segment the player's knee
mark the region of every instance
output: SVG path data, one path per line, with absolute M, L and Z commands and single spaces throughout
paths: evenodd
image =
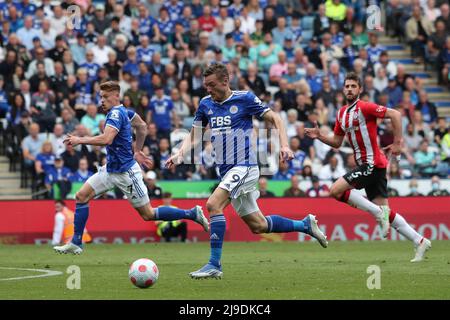
M 267 223 L 268 222 L 263 221 L 259 221 L 261 222 L 251 224 L 250 227 L 251 230 L 253 234 L 259 234 L 266 233 L 268 228 Z
M 209 213 L 216 213 L 220 212 L 220 208 L 219 207 L 214 201 L 208 200 L 206 204 L 206 207 Z
M 155 220 L 155 213 L 153 208 L 149 206 L 149 207 L 144 210 L 145 211 L 141 213 L 141 217 L 142 217 L 144 221 L 150 221 Z
M 79 191 L 77 192 L 76 193 L 75 198 L 78 203 L 86 203 L 90 200 L 88 196 L 87 194 L 86 196 L 86 194 Z
M 336 186 L 332 185 L 330 189 L 330 196 L 338 200 L 342 197 L 343 194 Z

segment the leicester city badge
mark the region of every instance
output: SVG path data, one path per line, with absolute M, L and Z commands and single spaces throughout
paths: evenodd
M 236 114 L 238 111 L 238 107 L 236 105 L 232 105 L 229 110 L 230 113 L 232 114 Z

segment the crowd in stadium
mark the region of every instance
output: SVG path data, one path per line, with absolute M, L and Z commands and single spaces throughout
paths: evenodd
M 211 159 L 204 159 L 203 164 L 178 166 L 171 170 L 164 168 L 164 162 L 190 129 L 194 114 L 201 98 L 206 95 L 201 72 L 211 63 L 224 63 L 229 67 L 231 88 L 235 90 L 251 90 L 281 116 L 284 121 L 295 158 L 289 164 L 272 165 L 274 159 L 266 161 L 270 179 L 290 180 L 294 175 L 300 179 L 335 180 L 356 165 L 348 145 L 338 150 L 305 136 L 304 129 L 317 121 L 325 132 L 333 131 L 336 112 L 345 103 L 342 89 L 345 73 L 354 70 L 360 77 L 365 89 L 360 99 L 397 109 L 403 114 L 404 146 L 401 161 L 392 161 L 387 171 L 390 178 L 408 179 L 438 176 L 446 179 L 449 175 L 450 143 L 449 125 L 446 117 L 439 117 L 435 106 L 427 97 L 422 79 L 409 75 L 403 65 L 390 60 L 389 52 L 379 44 L 379 38 L 384 32 L 411 46 L 413 57 L 417 63 L 432 63 L 440 85 L 448 85 L 450 58 L 450 13 L 448 1 L 430 0 L 393 0 L 387 2 L 385 31 L 366 29 L 365 8 L 380 1 L 340 0 L 285 0 L 211 1 L 109 0 L 104 3 L 85 1 L 63 1 L 59 4 L 44 0 L 40 6 L 26 0 L 0 2 L 0 118 L 7 118 L 8 125 L 3 131 L 7 138 L 9 155 L 22 163 L 23 170 L 32 173 L 34 182 L 51 190 L 52 185 L 58 182 L 62 192 L 67 193 L 71 182 L 83 182 L 105 162 L 105 152 L 101 147 L 64 145 L 62 141 L 68 132 L 80 136 L 95 135 L 103 130 L 105 115 L 99 109 L 99 84 L 107 79 L 119 81 L 124 106 L 134 109 L 149 125 L 144 152 L 153 158 L 154 166 L 148 169 L 150 175 L 165 180 L 197 180 L 218 178 Z M 383 148 L 393 142 L 392 126 L 387 121 L 379 124 L 379 143 Z M 71 4 L 79 5 L 81 16 L 69 16 L 66 11 Z M 269 141 L 262 146 L 267 152 L 275 147 Z M 255 120 L 257 130 L 266 128 L 263 122 Z M 212 147 L 205 144 L 204 155 Z

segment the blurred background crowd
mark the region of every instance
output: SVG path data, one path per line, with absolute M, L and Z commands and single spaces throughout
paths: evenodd
M 392 60 L 390 53 L 379 41 L 381 36 L 394 38 L 409 49 L 414 62 L 430 69 L 440 85 L 449 89 L 450 41 L 450 12 L 448 0 L 394 0 L 385 2 L 360 0 L 208 0 L 178 1 L 174 0 L 40 1 L 0 1 L 0 115 L 4 148 L 12 164 L 20 166 L 25 188 L 30 180 L 33 193 L 53 198 L 53 186 L 57 183 L 63 198 L 70 190 L 73 182 L 85 182 L 105 161 L 105 148 L 90 146 L 67 147 L 62 141 L 67 133 L 81 136 L 96 135 L 102 132 L 105 119 L 99 108 L 99 84 L 107 79 L 120 82 L 123 105 L 136 111 L 149 125 L 144 150 L 155 162 L 144 175 L 151 195 L 159 194 L 155 180 L 201 180 L 217 178 L 210 144 L 205 143 L 203 164 L 178 166 L 171 170 L 164 168 L 164 162 L 187 134 L 200 100 L 206 94 L 201 73 L 210 63 L 223 62 L 229 67 L 231 89 L 250 90 L 283 118 L 295 157 L 289 164 L 276 164 L 272 137 L 259 136 L 258 149 L 269 156 L 261 163 L 268 175 L 259 182 L 263 191 L 267 179 L 290 180 L 294 186 L 306 179 L 318 185 L 314 190 L 300 190 L 306 197 L 327 193 L 326 187 L 320 188 L 320 180 L 335 180 L 356 165 L 349 144 L 336 150 L 305 136 L 304 129 L 317 121 L 325 134 L 333 132 L 336 111 L 345 104 L 342 88 L 346 72 L 355 71 L 360 77 L 365 89 L 360 98 L 399 110 L 403 116 L 404 145 L 401 161 L 390 161 L 389 178 L 406 179 L 431 178 L 437 180 L 449 177 L 450 141 L 448 120 L 429 99 L 422 78 L 409 73 L 403 64 Z M 383 24 L 368 30 L 366 8 L 370 5 L 381 6 Z M 383 147 L 393 142 L 392 125 L 388 122 L 379 121 L 379 145 Z M 265 123 L 255 120 L 255 130 L 268 129 Z M 286 190 L 288 196 L 299 196 L 299 190 Z M 77 5 L 80 15 L 73 11 L 71 5 Z M 113 191 L 108 197 L 118 197 Z

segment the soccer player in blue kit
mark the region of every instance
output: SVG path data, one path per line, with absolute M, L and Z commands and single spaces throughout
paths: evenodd
M 128 200 L 145 221 L 154 220 L 170 221 L 184 219 L 190 219 L 202 225 L 205 231 L 209 230 L 208 221 L 204 215 L 200 205 L 188 210 L 171 207 L 160 207 L 155 209 L 151 207 L 146 187 L 143 181 L 141 165 L 149 166 L 151 162 L 142 151 L 147 129 L 146 123 L 141 119 L 139 115 L 120 104 L 120 87 L 118 83 L 111 81 L 100 84 L 101 103 L 103 110 L 108 111 L 103 134 L 91 137 L 79 137 L 68 134 L 64 142 L 74 146 L 80 144 L 106 146 L 107 152 L 107 164 L 99 169 L 97 173 L 90 177 L 76 194 L 76 208 L 74 220 L 74 235 L 70 243 L 60 246 L 53 247 L 57 253 L 66 253 L 81 254 L 83 250 L 82 245 L 82 236 L 89 214 L 89 206 L 88 202 L 96 196 L 101 194 L 116 186 L 126 195 Z M 132 127 L 136 129 L 136 140 L 133 154 Z
M 317 239 L 322 247 L 326 248 L 328 244 L 326 237 L 319 228 L 314 215 L 309 214 L 302 220 L 293 220 L 277 215 L 264 216 L 259 209 L 256 201 L 259 196 L 259 192 L 256 187 L 259 176 L 259 170 L 255 154 L 250 142 L 254 116 L 272 123 L 279 135 L 281 161 L 290 161 L 293 157 L 293 153 L 289 147 L 285 128 L 279 115 L 263 104 L 260 99 L 250 92 L 246 91 L 232 91 L 229 86 L 229 75 L 226 66 L 222 64 L 212 64 L 204 72 L 204 85 L 209 95 L 202 99 L 196 112 L 192 129 L 190 133 L 185 139 L 180 149 L 166 161 L 166 166 L 170 168 L 183 162 L 190 156 L 192 147 L 196 150 L 197 146 L 201 143 L 206 126 L 210 127 L 211 139 L 216 157 L 216 163 L 219 167 L 221 182 L 207 201 L 206 206 L 210 216 L 210 258 L 208 263 L 200 269 L 189 274 L 193 278 L 221 278 L 223 274 L 221 262 L 222 248 L 225 232 L 226 220 L 222 212 L 226 206 L 231 203 L 235 210 L 248 226 L 252 232 L 257 234 L 266 233 L 302 232 L 308 234 Z

